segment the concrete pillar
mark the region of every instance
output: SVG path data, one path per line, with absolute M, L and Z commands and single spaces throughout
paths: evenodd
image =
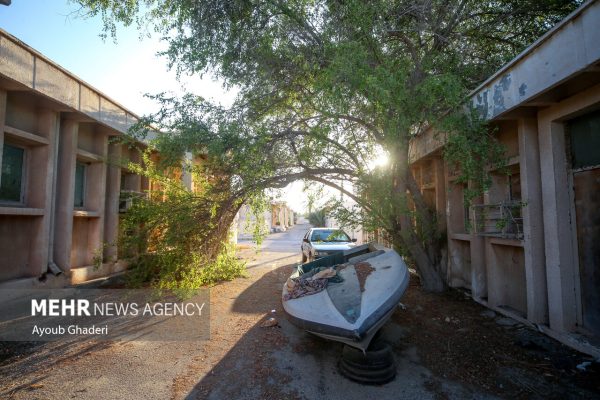
M 3 90 L 0 90 L 0 168 L 2 164 L 2 160 L 4 141 L 4 131 L 6 114 L 7 96 L 7 92 Z M 0 178 L 1 180 L 1 173 Z
M 520 163 L 520 172 L 522 199 L 525 205 L 522 211 L 523 216 L 524 252 L 527 299 L 527 317 L 531 322 L 544 324 L 548 322 L 548 296 L 546 282 L 546 274 L 544 240 L 544 230 L 542 206 L 542 197 L 540 164 L 537 119 L 520 119 L 518 123 L 518 128 Z
M 119 224 L 119 204 L 121 181 L 121 169 L 120 165 L 122 145 L 119 143 L 110 143 L 108 147 L 107 165 L 106 190 L 105 216 L 104 241 L 106 245 L 104 252 L 105 261 L 110 262 L 116 261 L 118 255 L 117 248 L 117 244 Z
M 564 124 L 541 117 L 539 121 L 539 140 L 542 193 L 543 203 L 543 225 L 545 245 L 546 272 L 548 295 L 548 308 L 550 328 L 559 331 L 569 331 L 573 329 L 577 320 L 574 271 L 574 254 L 570 216 L 570 204 L 566 154 Z
M 485 237 L 480 236 L 472 232 L 471 235 L 470 247 L 471 259 L 471 278 L 472 296 L 477 299 L 483 299 L 488 297 L 488 266 L 486 262 L 486 244 Z M 472 200 L 472 204 L 482 204 L 484 201 L 483 195 Z M 471 221 L 474 225 L 475 221 L 474 209 L 471 207 L 469 211 Z M 471 230 L 475 230 L 473 226 Z
M 86 177 L 87 182 L 86 187 L 85 206 L 88 211 L 98 212 L 98 217 L 89 219 L 90 226 L 88 232 L 88 252 L 94 256 L 99 252 L 103 255 L 104 232 L 106 193 L 106 182 L 107 166 L 106 162 L 99 161 L 89 165 Z M 98 132 L 95 139 L 96 143 L 96 147 L 99 151 L 99 155 L 106 158 L 108 149 L 108 133 Z
M 437 216 L 438 227 L 441 232 L 445 232 L 447 227 L 446 222 L 446 190 L 444 166 L 443 158 L 435 158 L 433 161 L 433 170 L 435 186 L 435 205 Z
M 29 149 L 30 154 L 29 169 L 35 172 L 28 174 L 27 179 L 28 190 L 27 203 L 28 207 L 44 209 L 43 215 L 35 218 L 34 229 L 32 233 L 32 244 L 30 252 L 29 267 L 31 275 L 38 276 L 46 272 L 49 260 L 49 250 L 50 236 L 54 232 L 50 232 L 52 213 L 53 180 L 55 172 L 54 148 L 58 133 L 58 114 L 52 110 L 41 109 L 37 116 L 37 132 L 48 139 L 48 144 L 43 146 L 34 146 Z
M 77 121 L 67 119 L 62 121 L 60 129 L 60 137 L 58 157 L 57 183 L 56 196 L 56 208 L 54 232 L 54 261 L 60 268 L 67 272 L 71 270 L 71 257 L 70 257 L 72 242 L 73 218 L 73 207 L 76 153 L 77 147 L 77 140 L 79 125 Z
M 182 181 L 185 187 L 191 190 L 193 189 L 192 175 L 189 169 L 192 164 L 192 153 L 188 152 L 186 152 L 184 156 L 184 159 L 182 165 Z

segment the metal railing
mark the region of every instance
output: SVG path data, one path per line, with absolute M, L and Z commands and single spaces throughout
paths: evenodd
M 493 204 L 472 205 L 474 221 L 473 225 L 474 233 L 481 236 L 486 236 L 516 239 L 523 239 L 523 224 L 522 209 L 524 205 L 522 201 L 509 201 Z

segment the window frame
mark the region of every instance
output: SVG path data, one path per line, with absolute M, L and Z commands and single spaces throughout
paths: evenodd
M 4 146 L 8 145 L 13 147 L 23 149 L 23 157 L 21 171 L 21 181 L 20 192 L 18 201 L 3 199 L 0 198 L 0 206 L 10 206 L 25 207 L 26 203 L 26 198 L 28 179 L 29 150 L 28 147 L 5 139 L 1 148 L 2 154 L 4 150 Z M 3 153 L 1 158 L 0 156 L 0 181 L 1 179 L 1 175 L 3 159 Z M 1 186 L 1 180 L 0 183 Z
M 87 177 L 89 164 L 84 161 L 80 160 L 76 160 L 75 165 L 74 179 L 73 200 L 73 206 L 75 210 L 85 210 L 86 203 Z M 82 205 L 75 205 L 75 196 L 77 184 L 77 165 L 79 164 L 83 166 L 83 172 L 82 195 Z

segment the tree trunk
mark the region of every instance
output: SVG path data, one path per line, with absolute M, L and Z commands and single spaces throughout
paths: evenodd
M 424 289 L 431 292 L 440 292 L 445 290 L 446 286 L 444 272 L 444 259 L 441 255 L 441 250 L 438 241 L 428 239 L 421 241 L 416 232 L 414 223 L 407 209 L 395 212 L 398 216 L 395 226 L 399 227 L 399 232 L 393 235 L 396 241 L 407 250 L 414 263 Z M 398 147 L 395 152 L 396 156 L 394 190 L 395 196 L 401 196 L 405 199 L 400 202 L 401 206 L 407 207 L 410 177 L 411 172 L 409 167 L 408 150 L 408 143 Z M 421 215 L 427 224 L 434 225 L 429 220 L 432 215 L 422 200 L 420 192 L 414 194 L 414 186 L 411 191 L 414 201 L 413 202 L 417 212 Z

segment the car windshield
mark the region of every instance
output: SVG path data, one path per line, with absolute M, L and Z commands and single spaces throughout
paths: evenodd
M 316 230 L 312 232 L 311 239 L 312 242 L 349 242 L 350 240 L 349 236 L 344 232 L 340 230 Z

